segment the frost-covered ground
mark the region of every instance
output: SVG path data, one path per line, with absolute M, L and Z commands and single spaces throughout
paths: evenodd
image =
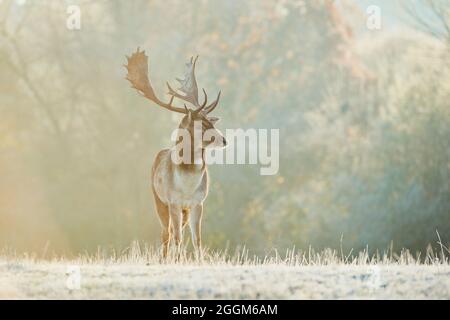
M 203 265 L 187 264 L 181 265 L 177 264 L 135 263 L 80 263 L 80 289 L 69 289 L 77 286 L 77 270 L 73 263 L 59 262 L 42 262 L 24 261 L 0 258 L 0 298 L 55 299 L 450 299 L 450 265 L 444 265 L 358 265 L 327 265 L 323 266 L 305 265 L 293 266 L 269 263 L 258 265 L 207 264 Z

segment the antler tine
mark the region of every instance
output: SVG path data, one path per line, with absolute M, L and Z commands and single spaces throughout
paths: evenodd
M 169 92 L 167 93 L 172 96 L 180 99 L 181 100 L 186 101 L 190 103 L 195 105 L 196 104 L 195 101 L 192 101 L 191 97 L 187 96 L 184 96 L 178 93 L 172 88 L 168 82 L 166 82 L 166 84 L 168 88 Z
M 201 108 L 205 108 L 204 107 L 207 103 L 208 97 L 206 92 L 204 88 L 202 88 L 202 90 L 204 94 L 204 98 L 205 98 L 203 103 L 201 107 Z
M 198 108 L 195 110 L 195 114 L 197 114 L 201 112 L 205 107 L 207 103 L 208 98 L 207 95 L 207 94 L 204 88 L 202 88 L 202 90 L 204 94 L 204 101 L 202 105 Z
M 216 100 L 205 109 L 205 113 L 208 114 L 214 110 L 217 106 L 220 99 L 221 93 L 221 91 L 219 91 L 218 95 Z
M 180 113 L 187 114 L 187 112 L 185 109 L 173 106 L 172 105 L 174 98 L 173 96 L 170 98 L 169 103 L 165 103 L 158 99 L 154 94 L 150 96 L 144 93 L 144 94 L 141 93 L 143 96 L 154 102 L 160 106 L 169 110 L 172 111 Z

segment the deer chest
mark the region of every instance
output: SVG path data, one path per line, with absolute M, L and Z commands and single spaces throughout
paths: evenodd
M 177 204 L 186 207 L 191 207 L 202 203 L 206 197 L 207 193 L 207 171 L 199 169 L 186 170 L 171 166 L 166 167 L 164 161 L 158 166 L 158 167 L 155 173 L 154 182 L 154 188 L 160 199 L 167 204 Z

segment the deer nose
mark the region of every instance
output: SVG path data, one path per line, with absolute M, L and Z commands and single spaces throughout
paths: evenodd
M 227 142 L 224 136 L 223 139 L 223 146 L 225 147 L 227 144 Z

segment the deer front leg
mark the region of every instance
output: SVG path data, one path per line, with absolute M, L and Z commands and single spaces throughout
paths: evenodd
M 167 258 L 169 242 L 170 238 L 170 232 L 169 228 L 170 222 L 169 210 L 167 205 L 163 203 L 157 195 L 155 191 L 153 191 L 154 198 L 155 200 L 156 210 L 161 224 L 162 230 L 161 234 L 162 254 L 162 261 L 163 261 Z
M 165 261 L 166 257 L 167 259 L 168 249 L 170 237 L 169 227 L 163 227 L 163 229 L 161 233 L 162 252 L 162 261 Z
M 182 209 L 180 206 L 176 205 L 170 205 L 169 208 L 171 231 L 175 245 L 176 249 L 176 258 L 179 259 L 181 247 L 182 233 Z
M 190 227 L 191 231 L 192 241 L 194 248 L 197 261 L 202 259 L 201 234 L 201 224 L 203 209 L 203 205 L 198 205 L 193 208 L 192 207 L 190 218 Z

